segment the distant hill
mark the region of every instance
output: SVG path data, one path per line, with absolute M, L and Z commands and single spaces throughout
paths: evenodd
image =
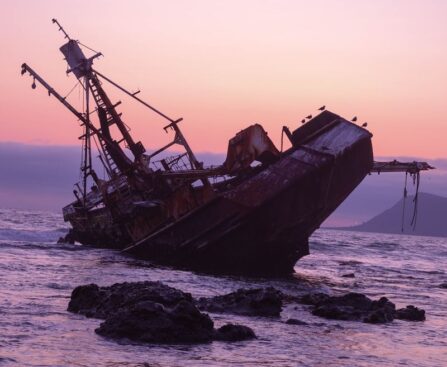
M 411 220 L 413 215 L 414 205 L 413 201 L 414 196 L 407 197 L 405 202 L 404 229 L 403 233 L 408 234 L 426 236 L 430 236 L 447 237 L 447 198 L 427 193 L 419 193 L 418 201 L 416 226 L 414 230 L 411 225 Z M 398 234 L 402 233 L 402 212 L 404 199 L 400 199 L 394 206 L 360 225 L 343 229 L 348 230 L 385 233 L 394 233 Z

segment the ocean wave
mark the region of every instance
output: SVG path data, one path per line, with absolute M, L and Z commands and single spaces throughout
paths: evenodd
M 0 241 L 15 241 L 38 242 L 55 242 L 62 236 L 68 232 L 68 230 L 61 228 L 53 230 L 45 230 L 41 231 L 35 230 L 13 229 L 6 229 L 2 228 L 4 229 L 0 229 Z

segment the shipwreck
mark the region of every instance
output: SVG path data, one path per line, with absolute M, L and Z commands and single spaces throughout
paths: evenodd
M 63 218 L 72 226 L 65 240 L 92 246 L 118 249 L 163 265 L 217 273 L 244 273 L 264 275 L 279 275 L 291 273 L 297 260 L 309 253 L 308 238 L 363 180 L 365 176 L 374 171 L 400 171 L 419 176 L 419 171 L 431 168 L 426 162 L 373 162 L 372 134 L 365 128 L 334 113 L 324 110 L 295 129 L 282 128 L 283 135 L 290 141 L 291 146 L 288 150 L 277 149 L 261 125 L 254 124 L 242 130 L 229 140 L 226 160 L 219 166 L 207 167 L 197 159 L 180 127 L 181 119 L 171 118 L 140 98 L 138 92 L 131 92 L 93 68 L 93 62 L 101 53 L 86 57 L 79 41 L 72 39 L 54 18 L 53 20 L 68 41 L 60 48 L 68 64 L 67 73 L 73 74 L 82 87 L 85 99 L 83 111 L 79 111 L 64 98 L 27 64 L 21 66 L 22 75 L 28 73 L 33 79 L 33 89 L 39 83 L 78 119 L 82 127 L 82 180 L 74 186 L 75 200 L 63 208 Z M 106 82 L 167 120 L 165 130 L 172 133 L 172 142 L 149 153 L 141 141 L 135 141 L 117 109 L 120 102 L 113 103 L 103 87 Z M 106 177 L 100 178 L 96 172 L 92 155 L 98 151 L 100 165 L 105 169 Z M 182 148 L 183 153 L 172 155 L 169 149 L 174 145 Z M 97 143 L 97 150 L 92 149 L 92 142 Z

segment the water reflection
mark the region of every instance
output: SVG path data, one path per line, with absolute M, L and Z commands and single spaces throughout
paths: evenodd
M 88 249 L 74 245 L 59 246 L 54 243 L 65 226 L 58 215 L 2 210 L 0 214 L 0 267 L 1 311 L 0 366 L 145 366 L 240 366 L 394 366 L 398 365 L 419 366 L 447 366 L 447 312 L 446 308 L 447 290 L 439 287 L 447 278 L 446 239 L 355 233 L 320 230 L 311 239 L 311 255 L 298 262 L 295 275 L 287 279 L 260 279 L 237 277 L 216 277 L 156 267 L 149 263 L 109 250 Z M 238 322 L 253 328 L 258 336 L 257 340 L 232 344 L 218 342 L 202 345 L 157 346 L 107 340 L 93 333 L 100 321 L 65 312 L 71 290 L 77 285 L 94 282 L 104 286 L 120 281 L 158 280 L 199 297 L 226 293 L 242 287 L 273 286 L 294 295 L 312 290 L 329 292 L 358 291 L 374 297 L 387 296 L 400 307 L 411 303 L 427 310 L 427 321 L 423 323 L 396 321 L 387 325 L 378 325 L 326 320 L 313 316 L 304 305 L 286 305 L 280 319 L 255 318 L 227 315 L 211 315 L 217 326 L 230 322 Z M 283 322 L 289 318 L 297 318 L 309 325 L 289 325 Z M 351 279 L 342 276 L 349 273 L 355 274 Z

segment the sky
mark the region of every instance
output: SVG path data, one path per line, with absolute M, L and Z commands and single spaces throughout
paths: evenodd
M 105 54 L 94 63 L 98 70 L 133 91 L 141 89 L 141 96 L 174 118 L 182 117 L 185 134 L 196 151 L 224 152 L 228 141 L 237 131 L 254 122 L 260 122 L 278 144 L 282 125 L 295 127 L 302 117 L 314 113 L 321 104 L 347 118 L 357 115 L 360 123 L 367 121 L 374 138 L 375 155 L 441 158 L 447 155 L 445 140 L 447 127 L 444 109 L 447 92 L 447 31 L 445 24 L 447 1 L 441 0 L 324 0 L 307 1 L 293 0 L 255 0 L 125 1 L 1 0 L 0 37 L 4 57 L 0 58 L 2 85 L 0 93 L 0 140 L 47 145 L 77 145 L 80 129 L 75 119 L 53 98 L 48 98 L 42 87 L 32 90 L 30 77 L 19 77 L 20 65 L 25 61 L 64 96 L 76 84 L 73 75 L 65 76 L 66 65 L 59 48 L 65 40 L 50 19 L 57 18 L 73 38 Z M 161 128 L 164 122 L 145 109 L 121 97 L 123 118 L 149 149 L 169 140 Z M 68 99 L 80 108 L 80 93 L 76 88 Z
M 91 0 L 87 1 L 43 0 L 0 0 L 0 38 L 2 53 L 0 60 L 0 142 L 5 146 L 26 147 L 34 154 L 39 147 L 49 153 L 58 147 L 64 152 L 74 152 L 81 130 L 77 121 L 54 97 L 49 97 L 40 85 L 33 91 L 29 76 L 20 77 L 20 65 L 25 61 L 64 96 L 77 84 L 73 75 L 66 76 L 66 64 L 58 48 L 66 41 L 50 19 L 57 18 L 71 36 L 105 56 L 95 60 L 95 68 L 132 91 L 141 90 L 140 96 L 173 118 L 183 117 L 183 131 L 195 152 L 218 155 L 226 152 L 227 142 L 236 132 L 255 122 L 262 124 L 278 147 L 283 124 L 295 129 L 302 118 L 324 104 L 332 111 L 347 118 L 358 116 L 358 123 L 366 122 L 373 135 L 374 152 L 377 157 L 417 157 L 428 160 L 447 159 L 446 139 L 447 119 L 444 111 L 447 92 L 447 28 L 445 24 L 447 1 L 441 0 L 302 0 L 235 0 L 143 1 Z M 118 107 L 136 139 L 141 139 L 148 149 L 154 149 L 168 142 L 171 137 L 163 132 L 164 121 L 105 85 L 113 100 L 125 102 Z M 82 94 L 76 86 L 66 99 L 78 108 L 82 109 Z M 66 166 L 70 166 L 70 177 L 78 175 L 79 164 L 66 156 Z M 0 174 L 3 187 L 7 179 L 3 170 Z M 42 152 L 43 161 L 52 161 Z

